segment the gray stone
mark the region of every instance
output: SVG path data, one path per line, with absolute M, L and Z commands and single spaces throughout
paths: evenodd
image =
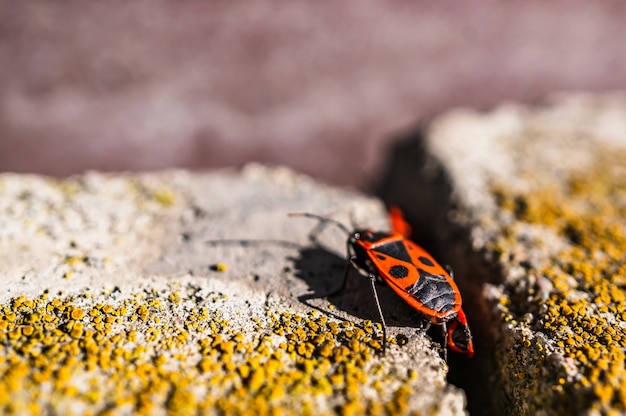
M 485 113 L 463 108 L 445 114 L 429 124 L 419 139 L 409 138 L 395 150 L 386 179 L 380 188 L 384 200 L 401 206 L 416 227 L 416 239 L 452 265 L 464 298 L 464 305 L 475 336 L 476 358 L 457 374 L 469 397 L 469 410 L 476 413 L 497 412 L 504 414 L 600 414 L 626 412 L 626 375 L 623 370 L 626 328 L 623 256 L 625 246 L 626 180 L 626 95 L 618 92 L 604 95 L 558 94 L 531 108 L 507 103 Z
M 235 411 L 249 405 L 289 413 L 305 412 L 309 405 L 320 412 L 340 411 L 360 413 L 360 406 L 384 405 L 394 413 L 464 414 L 464 393 L 445 382 L 447 367 L 439 356 L 438 344 L 419 330 L 419 317 L 386 287 L 378 289 L 390 327 L 390 338 L 402 334 L 410 341 L 402 347 L 391 342 L 384 357 L 365 344 L 378 341 L 381 329 L 363 320 L 379 321 L 368 280 L 351 273 L 345 294 L 327 299 L 323 296 L 339 286 L 345 263 L 345 234 L 339 229 L 308 218 L 288 217 L 289 212 L 308 212 L 329 216 L 348 225 L 388 229 L 383 203 L 352 190 L 329 187 L 285 169 L 250 165 L 242 169 L 200 174 L 177 171 L 139 175 L 90 173 L 65 180 L 8 174 L 0 176 L 0 277 L 4 349 L 0 350 L 0 374 L 17 374 L 16 368 L 27 368 L 20 395 L 10 393 L 8 375 L 0 405 L 6 412 L 41 411 L 98 411 L 109 409 L 123 414 L 145 411 L 151 406 L 154 411 Z M 305 341 L 287 338 L 297 332 L 291 318 L 296 315 L 303 315 L 302 328 L 327 325 L 319 317 L 338 323 L 355 321 L 340 328 L 336 343 L 328 350 L 310 334 Z M 349 354 L 350 336 L 364 330 L 355 347 L 365 352 L 359 368 L 339 358 L 339 352 Z M 41 362 L 30 352 L 33 347 L 42 355 L 60 349 L 63 355 L 51 355 Z M 52 374 L 42 390 L 37 374 Z M 38 347 L 43 340 L 53 340 L 57 348 Z M 298 351 L 315 347 L 312 358 Z M 250 392 L 238 399 L 237 386 Z M 149 391 L 153 400 L 145 403 L 142 393 Z M 170 399 L 161 401 L 162 386 Z M 278 369 L 270 363 L 274 358 L 282 363 Z M 96 384 L 84 383 L 92 377 Z

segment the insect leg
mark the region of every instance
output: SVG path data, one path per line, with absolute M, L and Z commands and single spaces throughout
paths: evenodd
M 448 335 L 447 326 L 446 322 L 442 322 L 442 333 L 443 337 L 442 346 L 443 354 L 443 358 L 447 363 L 447 351 Z
M 379 300 L 376 289 L 376 282 L 377 278 L 374 274 L 370 274 L 369 276 L 377 308 L 381 319 L 383 332 L 382 347 L 382 352 L 384 356 L 386 349 L 386 325 Z
M 454 275 L 452 267 L 450 265 L 446 264 L 444 267 L 444 268 L 448 274 L 449 274 L 452 279 L 454 279 Z
M 410 225 L 406 221 L 403 216 L 402 211 L 398 208 L 393 206 L 388 209 L 389 221 L 394 231 L 402 235 L 403 237 L 408 238 L 412 234 L 412 230 Z

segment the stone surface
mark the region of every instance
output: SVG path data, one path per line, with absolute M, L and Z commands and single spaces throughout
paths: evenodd
M 626 307 L 624 253 L 626 246 L 626 95 L 619 93 L 603 96 L 557 95 L 532 108 L 509 104 L 484 113 L 462 108 L 444 115 L 396 147 L 378 191 L 384 202 L 401 206 L 414 228 L 414 238 L 444 264 L 452 264 L 475 339 L 476 358 L 470 360 L 451 354 L 448 368 L 437 355 L 437 342 L 418 330 L 418 316 L 385 287 L 380 287 L 381 302 L 390 327 L 388 355 L 380 356 L 378 317 L 367 281 L 352 274 L 345 294 L 326 298 L 339 282 L 345 262 L 345 236 L 340 230 L 306 218 L 288 218 L 289 211 L 324 214 L 348 224 L 387 229 L 383 203 L 354 191 L 326 186 L 290 171 L 251 165 L 242 170 L 200 174 L 177 171 L 143 175 L 107 175 L 92 173 L 61 181 L 43 177 L 5 174 L 0 177 L 0 405 L 2 413 L 97 412 L 118 414 L 213 411 L 236 412 L 252 408 L 262 412 L 360 414 L 368 407 L 373 412 L 462 414 L 465 410 L 464 394 L 446 379 L 464 388 L 473 414 L 624 414 L 626 406 Z
M 353 191 L 325 186 L 285 169 L 270 169 L 252 164 L 241 171 L 192 174 L 180 171 L 141 175 L 107 175 L 92 173 L 64 180 L 7 174 L 0 176 L 0 378 L 0 412 L 5 413 L 68 413 L 138 414 L 242 412 L 308 414 L 361 414 L 367 409 L 375 413 L 464 414 L 465 394 L 446 382 L 447 365 L 439 358 L 437 342 L 418 330 L 418 317 L 383 286 L 379 294 L 391 327 L 387 355 L 380 356 L 378 317 L 367 280 L 351 275 L 345 295 L 323 298 L 339 283 L 345 262 L 345 234 L 306 218 L 288 218 L 288 212 L 303 211 L 327 215 L 344 222 L 383 229 L 388 227 L 383 205 L 379 201 Z
M 408 140 L 398 148 L 381 191 L 385 200 L 401 205 L 420 232 L 425 245 L 455 268 L 457 279 L 464 294 L 465 308 L 476 337 L 476 360 L 459 375 L 467 389 L 470 410 L 482 414 L 487 407 L 502 414 L 623 414 L 626 410 L 626 269 L 623 262 L 626 245 L 626 94 L 618 93 L 603 95 L 556 95 L 533 107 L 503 105 L 485 113 L 463 108 L 446 114 L 429 125 L 420 140 Z

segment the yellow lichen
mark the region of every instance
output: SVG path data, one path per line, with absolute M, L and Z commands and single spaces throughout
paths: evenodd
M 59 413 L 71 408 L 83 408 L 89 413 L 154 413 L 158 408 L 174 413 L 196 412 L 243 413 L 253 410 L 257 413 L 292 414 L 313 413 L 322 397 L 333 405 L 324 412 L 359 413 L 373 405 L 403 411 L 411 408 L 410 392 L 419 387 L 417 374 L 413 370 L 403 374 L 379 364 L 380 342 L 376 337 L 379 329 L 372 323 L 336 322 L 323 315 L 282 313 L 268 310 L 269 322 L 263 329 L 247 334 L 233 328 L 221 315 L 220 308 L 198 307 L 179 291 L 174 291 L 161 295 L 133 295 L 112 303 L 83 303 L 98 297 L 69 296 L 54 298 L 15 298 L 0 310 L 0 413 Z M 380 392 L 376 398 L 365 393 L 372 390 Z M 154 320 L 162 314 L 170 315 L 170 319 Z M 283 335 L 275 335 L 275 329 L 283 329 Z M 41 390 L 42 383 L 51 387 Z
M 626 171 L 622 166 L 626 156 L 625 152 L 601 153 L 596 154 L 597 164 L 583 172 L 573 173 L 565 184 L 547 183 L 543 177 L 529 192 L 511 192 L 504 187 L 494 187 L 494 194 L 501 209 L 512 213 L 520 224 L 525 223 L 553 233 L 565 242 L 560 250 L 551 257 L 538 258 L 523 264 L 529 276 L 537 276 L 550 282 L 548 297 L 538 296 L 540 287 L 529 286 L 524 293 L 515 288 L 521 302 L 512 302 L 506 297 L 499 304 L 505 321 L 513 322 L 528 311 L 533 311 L 533 323 L 548 335 L 550 351 L 571 358 L 585 381 L 571 386 L 582 390 L 580 397 L 588 401 L 580 406 L 608 411 L 626 412 L 626 406 L 615 397 L 620 397 L 622 386 L 626 385 L 626 371 L 624 367 L 624 340 L 626 336 L 626 291 L 624 285 L 626 275 L 623 260 L 626 247 Z M 519 233 L 523 228 L 513 224 L 503 231 L 498 241 L 490 243 L 500 252 L 522 252 L 521 246 L 526 250 L 541 250 L 545 243 L 538 239 L 531 243 Z M 536 348 L 527 339 L 520 338 L 520 350 Z M 566 384 L 566 378 L 558 377 L 554 379 L 555 386 Z M 510 367 L 519 371 L 525 360 Z M 543 395 L 529 398 L 540 403 Z

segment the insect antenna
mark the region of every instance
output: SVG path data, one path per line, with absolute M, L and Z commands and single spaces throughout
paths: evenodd
M 338 221 L 331 218 L 325 217 L 319 215 L 303 212 L 293 212 L 288 214 L 290 217 L 294 217 L 298 216 L 316 219 L 320 220 L 321 222 L 334 224 L 347 234 L 351 235 L 352 233 L 345 225 Z

